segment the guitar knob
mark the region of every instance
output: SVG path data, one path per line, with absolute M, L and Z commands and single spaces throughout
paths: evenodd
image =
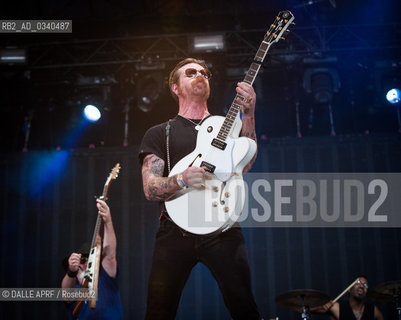
M 213 186 L 213 190 L 214 192 L 218 192 L 219 190 L 220 189 L 216 186 Z
M 223 210 L 226 214 L 229 210 L 229 208 L 228 207 L 224 207 Z
M 225 195 L 226 198 L 229 198 L 230 197 L 230 193 L 228 192 L 226 192 Z
M 217 201 L 213 201 L 212 204 L 213 207 L 217 207 L 218 204 Z
M 207 132 L 210 133 L 213 131 L 213 127 L 211 126 L 210 126 L 207 128 Z

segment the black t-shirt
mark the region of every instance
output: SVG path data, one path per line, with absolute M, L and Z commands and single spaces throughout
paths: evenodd
M 195 149 L 196 145 L 197 131 L 193 122 L 197 123 L 201 121 L 192 119 L 193 123 L 187 119 L 180 116 L 177 116 L 170 120 L 169 141 L 170 167 L 172 169 L 177 162 Z M 155 126 L 147 130 L 142 140 L 139 152 L 139 159 L 142 166 L 144 157 L 149 154 L 153 154 L 165 161 L 164 176 L 168 176 L 167 159 L 166 128 L 168 121 Z
M 340 320 L 354 320 L 356 319 L 350 306 L 349 301 L 341 301 L 340 304 Z M 374 306 L 372 303 L 366 302 L 365 305 L 364 311 L 361 320 L 374 320 Z

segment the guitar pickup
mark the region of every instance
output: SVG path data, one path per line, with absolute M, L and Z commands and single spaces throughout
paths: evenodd
M 227 144 L 224 142 L 215 138 L 212 141 L 211 145 L 221 150 L 224 150 L 226 148 Z
M 206 167 L 206 171 L 211 172 L 209 173 L 213 173 L 216 167 L 213 165 L 207 162 L 203 161 L 202 160 L 200 167 Z

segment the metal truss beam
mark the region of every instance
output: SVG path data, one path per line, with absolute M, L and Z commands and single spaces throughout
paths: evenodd
M 105 66 L 109 68 L 119 69 L 122 65 L 133 64 L 150 64 L 156 61 L 175 61 L 192 55 L 189 45 L 189 39 L 194 34 L 165 34 L 167 35 L 144 36 L 86 40 L 66 42 L 53 42 L 28 45 L 29 68 L 33 71 L 38 70 L 66 68 L 70 70 L 77 68 Z M 375 24 L 293 27 L 286 41 L 281 41 L 272 47 L 269 53 L 272 57 L 279 55 L 307 55 L 317 53 L 333 53 L 343 51 L 370 50 L 399 50 L 401 46 L 401 23 Z M 259 29 L 239 31 L 224 31 L 226 42 L 225 57 L 253 57 L 263 37 L 265 30 Z

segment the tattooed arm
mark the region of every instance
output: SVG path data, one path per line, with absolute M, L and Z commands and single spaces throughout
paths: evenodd
M 157 201 L 163 201 L 165 200 L 177 191 L 181 189 L 177 182 L 176 176 L 170 177 L 163 177 L 164 165 L 166 164 L 163 162 L 165 161 L 153 154 L 148 154 L 143 161 L 142 170 L 143 186 L 145 195 L 148 200 Z
M 241 136 L 244 136 L 253 139 L 256 143 L 257 141 L 255 129 L 255 122 L 253 114 L 251 117 L 247 117 L 244 115 L 242 119 L 242 125 Z M 257 155 L 257 149 L 256 152 L 254 156 L 248 164 L 244 167 L 243 172 L 244 173 L 248 172 L 252 167 L 252 166 L 256 159 Z
M 241 104 L 242 120 L 242 129 L 240 135 L 250 138 L 257 142 L 255 127 L 255 120 L 254 116 L 256 100 L 256 94 L 252 86 L 245 82 L 239 82 L 235 91 L 239 94 L 246 99 L 244 100 L 239 99 L 237 102 Z M 244 173 L 248 172 L 251 168 L 256 159 L 257 153 L 256 151 L 255 155 L 248 164 L 244 167 L 243 172 Z
M 165 164 L 162 159 L 153 154 L 148 154 L 143 161 L 142 170 L 143 186 L 145 195 L 148 200 L 155 201 L 163 201 L 167 199 L 181 188 L 178 184 L 176 175 L 169 177 L 163 177 L 164 166 Z M 205 170 L 202 168 L 191 166 L 186 169 L 182 174 L 183 181 L 187 187 L 202 188 L 204 181 L 204 176 Z

